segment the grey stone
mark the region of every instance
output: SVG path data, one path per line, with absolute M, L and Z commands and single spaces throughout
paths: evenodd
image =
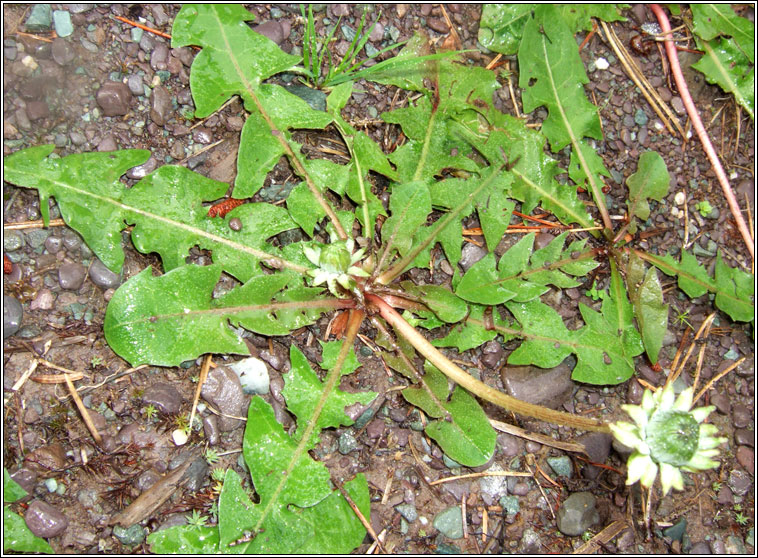
M 465 273 L 468 269 L 473 265 L 484 257 L 487 253 L 486 249 L 483 248 L 471 243 L 466 243 L 462 250 L 461 257 L 459 264 Z
M 535 555 L 541 553 L 542 547 L 541 541 L 538 533 L 530 528 L 528 528 L 523 531 L 518 547 L 518 552 L 521 554 Z
M 573 470 L 571 461 L 569 457 L 564 455 L 565 456 L 558 456 L 548 457 L 546 461 L 553 470 L 556 475 L 571 478 L 572 476 Z
M 147 53 L 151 53 L 155 47 L 155 44 L 152 37 L 147 33 L 142 36 L 139 42 L 140 49 Z
M 31 10 L 25 22 L 25 27 L 28 32 L 47 31 L 51 29 L 52 21 L 53 22 L 51 4 L 35 4 Z
M 73 61 L 75 57 L 75 52 L 69 41 L 68 41 L 59 37 L 54 39 L 52 44 L 51 51 L 53 60 L 58 64 L 62 66 L 67 65 Z
M 157 125 L 161 126 L 165 124 L 168 119 L 173 109 L 170 96 L 166 89 L 163 86 L 159 85 L 154 88 L 151 98 L 151 106 L 150 117 Z
M 83 145 L 88 141 L 85 135 L 77 131 L 72 131 L 69 135 L 71 140 L 74 145 L 79 146 Z
M 76 252 L 81 247 L 82 241 L 81 237 L 77 233 L 72 230 L 66 230 L 63 235 L 63 245 L 66 250 L 72 253 Z
M 89 270 L 89 276 L 93 283 L 104 290 L 117 287 L 121 281 L 120 275 L 113 272 L 104 265 L 99 259 L 95 259 Z
M 141 492 L 145 491 L 151 487 L 162 478 L 159 473 L 152 469 L 148 469 L 138 476 L 135 483 L 135 487 Z
M 352 432 L 346 431 L 338 438 L 338 450 L 341 454 L 346 455 L 353 451 L 357 450 L 360 447 L 354 436 Z
M 176 414 L 181 410 L 182 399 L 181 395 L 173 385 L 163 382 L 158 382 L 145 389 L 142 398 L 144 403 L 153 405 L 164 414 Z
M 140 524 L 135 524 L 127 528 L 125 528 L 119 525 L 114 526 L 113 531 L 113 535 L 123 544 L 127 546 L 134 546 L 139 544 L 145 539 L 145 530 Z
M 96 5 L 85 3 L 73 3 L 66 5 L 70 13 L 75 14 L 84 13 L 91 10 Z
M 558 408 L 571 397 L 575 385 L 571 379 L 571 369 L 565 361 L 556 367 L 551 369 L 544 369 L 533 366 L 504 366 L 501 371 L 502 380 L 507 393 L 512 396 L 527 402 L 547 406 L 554 409 Z
M 394 508 L 404 519 L 410 523 L 414 521 L 418 518 L 418 512 L 415 506 L 416 505 L 403 503 L 398 505 Z
M 732 411 L 732 415 L 735 428 L 745 428 L 752 423 L 752 414 L 749 408 L 745 405 L 741 404 L 733 405 Z
M 463 537 L 463 528 L 461 510 L 459 506 L 453 506 L 444 510 L 435 516 L 433 523 L 434 528 L 435 528 L 450 539 L 459 539 Z
M 139 179 L 143 178 L 149 174 L 158 167 L 158 162 L 155 157 L 151 156 L 146 163 L 132 168 L 126 173 L 127 177 L 133 179 Z
M 204 127 L 197 127 L 192 133 L 193 140 L 197 143 L 203 144 L 207 144 L 211 143 L 212 139 L 212 134 L 210 130 Z
M 67 527 L 69 522 L 66 516 L 56 508 L 45 502 L 40 500 L 34 500 L 29 505 L 24 517 L 27 526 L 32 533 L 39 537 L 47 538 L 54 537 L 61 534 Z
M 208 441 L 209 445 L 213 446 L 218 444 L 220 440 L 219 430 L 217 417 L 215 415 L 211 415 L 203 418 L 203 427 L 205 436 Z
M 3 311 L 3 335 L 4 339 L 16 334 L 20 328 L 23 315 L 23 309 L 21 304 L 14 298 L 4 294 Z
M 730 399 L 725 395 L 721 393 L 715 393 L 711 398 L 711 403 L 716 406 L 716 409 L 721 413 L 725 415 L 730 415 L 732 407 Z
M 153 4 L 151 7 L 155 22 L 157 26 L 161 27 L 167 24 L 170 20 L 164 9 L 162 5 L 158 4 Z
M 727 482 L 732 491 L 735 495 L 742 496 L 747 493 L 748 490 L 752 489 L 752 481 L 749 475 L 743 471 L 738 469 L 736 469 L 731 471 Z
M 86 508 L 93 508 L 97 502 L 100 498 L 98 492 L 95 488 L 89 487 L 80 490 L 77 494 L 77 500 Z
M 156 71 L 167 70 L 168 66 L 169 50 L 168 46 L 163 42 L 157 42 L 151 54 L 150 65 L 152 69 Z
M 481 492 L 489 495 L 495 500 L 503 496 L 507 495 L 507 477 L 505 476 L 491 475 L 493 476 L 486 476 L 479 479 L 479 483 Z M 488 470 L 490 472 L 499 472 L 504 470 L 498 463 L 494 463 Z
M 748 429 L 744 428 L 742 429 L 736 429 L 734 433 L 734 439 L 736 444 L 740 446 L 744 445 L 745 446 L 754 447 L 755 440 L 754 439 L 754 432 Z
M 568 497 L 561 505 L 558 511 L 557 520 L 558 529 L 564 534 L 570 536 L 579 536 L 600 520 L 599 515 L 595 507 L 596 502 L 595 498 L 591 493 L 585 492 L 577 492 Z
M 110 133 L 101 139 L 101 140 L 97 146 L 97 152 L 106 152 L 117 151 L 118 147 L 114 138 Z
M 69 12 L 64 10 L 55 10 L 53 13 L 53 21 L 56 33 L 60 37 L 69 37 L 73 32 L 73 26 Z
M 123 444 L 123 445 L 134 444 L 140 447 L 145 447 L 151 445 L 157 446 L 162 444 L 160 438 L 156 432 L 151 429 L 146 431 L 141 428 L 139 424 L 135 423 L 131 423 L 122 427 L 117 436 L 119 443 Z
M 3 247 L 4 251 L 8 252 L 12 252 L 22 248 L 24 244 L 24 240 L 22 236 L 18 233 L 14 231 L 9 231 L 4 234 L 3 243 Z
M 216 407 L 222 414 L 242 417 L 246 416 L 249 399 L 244 393 L 239 379 L 235 372 L 224 366 L 219 366 L 209 372 L 207 379 L 202 388 L 201 394 L 204 399 Z M 231 418 L 223 415 L 219 420 L 219 430 L 223 432 L 233 430 L 243 425 L 243 421 Z
M 497 366 L 504 355 L 504 351 L 500 342 L 496 340 L 491 340 L 484 344 L 482 351 L 483 354 L 480 360 L 483 366 L 491 369 Z
M 278 21 L 270 20 L 253 27 L 253 30 L 269 39 L 278 45 L 282 43 L 286 37 L 284 33 L 281 25 Z
M 143 79 L 140 75 L 134 74 L 128 77 L 127 82 L 127 86 L 132 94 L 136 96 L 144 95 L 144 84 Z
M 26 467 L 23 467 L 11 475 L 11 478 L 29 494 L 32 494 L 37 482 L 38 476 L 36 472 L 31 469 Z
M 592 432 L 580 436 L 576 441 L 585 445 L 585 450 L 591 462 L 603 464 L 609 456 L 612 442 L 613 442 L 613 436 L 609 434 L 600 432 Z M 595 479 L 600 472 L 600 468 L 588 464 L 582 468 L 583 477 Z
M 62 264 L 58 271 L 58 281 L 62 289 L 77 291 L 83 285 L 86 275 L 86 269 L 81 264 L 72 262 Z
M 130 103 L 132 96 L 128 87 L 124 83 L 108 81 L 98 91 L 96 95 L 96 101 L 103 111 L 103 116 L 119 116 L 124 115 L 128 112 Z
M 671 97 L 671 104 L 673 109 L 675 113 L 681 116 L 686 113 L 686 109 L 684 106 L 682 99 L 678 96 Z
M 206 460 L 202 457 L 197 457 L 190 465 L 183 476 L 186 479 L 185 488 L 192 493 L 197 492 L 201 489 L 208 479 L 210 472 L 210 468 Z
M 326 111 L 326 94 L 322 91 L 305 86 L 297 85 L 290 85 L 285 87 L 285 89 L 307 102 L 309 106 L 315 110 L 322 111 Z

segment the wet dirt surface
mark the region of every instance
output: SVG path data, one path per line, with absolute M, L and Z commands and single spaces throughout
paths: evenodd
M 62 225 L 44 229 L 28 225 L 41 217 L 36 192 L 3 184 L 4 250 L 14 266 L 4 277 L 4 310 L 19 303 L 23 313 L 15 333 L 4 338 L 4 465 L 29 492 L 58 530 L 48 541 L 61 553 L 148 552 L 142 527 L 126 532 L 110 523 L 126 505 L 188 459 L 193 461 L 178 490 L 140 525 L 150 530 L 182 522 L 193 509 L 208 514 L 215 499 L 210 469 L 233 467 L 244 477 L 239 461 L 243 428 L 225 431 L 209 409 L 199 415 L 206 425 L 190 446 L 209 447 L 222 456 L 209 467 L 190 448 L 176 448 L 170 436 L 190 410 L 200 369 L 199 361 L 175 368 L 145 367 L 134 371 L 109 349 L 102 336 L 103 315 L 114 288 L 149 265 L 160 266 L 157 256 L 143 255 L 126 245 L 126 262 L 120 277 L 106 272 L 75 232 Z M 710 418 L 727 440 L 720 469 L 687 476 L 685 490 L 654 501 L 655 535 L 649 542 L 640 524 L 639 491 L 624 486 L 624 460 L 606 438 L 516 418 L 486 403 L 487 416 L 565 441 L 578 440 L 593 448 L 592 460 L 608 467 L 593 467 L 573 454 L 501 432 L 492 467 L 524 471 L 537 468 L 547 476 L 510 478 L 504 483 L 469 478 L 432 486 L 435 479 L 473 471 L 455 466 L 420 431 L 420 416 L 393 388 L 401 384 L 367 348 L 355 346 L 363 367 L 342 381 L 346 391 L 373 390 L 383 395 L 372 406 L 376 414 L 367 423 L 324 433 L 314 454 L 328 465 L 333 477 L 347 479 L 362 471 L 367 476 L 372 496 L 371 523 L 377 533 L 384 531 L 384 548 L 392 552 L 565 553 L 583 544 L 582 536 L 567 536 L 557 529 L 555 515 L 573 493 L 592 493 L 598 515 L 587 517 L 581 533 L 595 534 L 618 519 L 632 525 L 598 551 L 603 553 L 754 552 L 754 345 L 752 328 L 717 311 L 717 323 L 704 344 L 701 383 L 744 356 L 745 362 L 717 383 L 705 400 L 718 408 Z M 201 122 L 193 120 L 189 80 L 193 49 L 171 49 L 168 41 L 113 19 L 121 15 L 169 34 L 178 5 L 51 6 L 71 13 L 72 35 L 51 42 L 23 34 L 30 7 L 5 4 L 4 9 L 4 153 L 53 142 L 59 155 L 129 148 L 151 149 L 151 161 L 126 175 L 131 184 L 162 163 L 181 163 L 211 178 L 231 183 L 235 175 L 236 151 L 245 114 L 238 100 Z M 668 132 L 597 34 L 580 51 L 586 66 L 595 68 L 600 57 L 611 62 L 609 69 L 589 71 L 588 96 L 600 109 L 605 139 L 596 146 L 611 174 L 609 200 L 610 215 L 624 215 L 627 178 L 646 148 L 662 154 L 672 179 L 669 197 L 653 205 L 648 227 L 660 232 L 639 241 L 640 249 L 664 252 L 686 243 L 710 270 L 718 247 L 731 267 L 751 264 L 703 150 L 694 138 L 685 143 Z M 741 203 L 754 216 L 754 126 L 729 97 L 691 70 L 687 75 L 697 105 Z M 287 425 L 277 388 L 288 369 L 289 344 L 295 343 L 312 362 L 320 362 L 320 347 L 330 316 L 316 325 L 274 340 L 250 336 L 251 350 L 269 363 L 273 393 L 267 396 Z M 378 49 L 421 30 L 442 44 L 450 30 L 437 4 L 385 6 L 372 45 Z M 377 118 L 380 113 L 408 102 L 409 93 L 372 84 L 363 84 L 343 114 L 390 150 L 398 140 L 398 131 Z M 660 363 L 667 369 L 690 325 L 696 329 L 714 309 L 707 296 L 691 300 L 668 277 L 661 277 L 671 311 Z M 619 405 L 639 402 L 642 390 L 637 380 L 607 388 L 567 383 L 564 409 L 626 419 Z M 99 449 L 67 394 L 65 385 L 26 381 L 18 391 L 11 390 L 37 356 L 85 376 L 75 384 L 103 440 Z M 255 5 L 248 8 L 285 51 L 297 53 L 304 33 L 298 7 Z M 481 372 L 484 381 L 503 390 L 500 370 L 514 344 L 493 344 L 455 357 Z M 644 74 L 687 126 L 674 89 L 670 89 L 657 50 L 635 56 Z M 465 49 L 475 49 L 481 7 L 475 5 L 445 5 Z M 452 538 L 442 533 L 443 512 L 466 501 L 468 538 Z M 511 115 L 522 108 L 515 74 L 513 96 L 503 70 L 494 104 Z M 630 21 L 612 26 L 627 48 L 638 26 L 654 16 L 639 5 L 627 13 Z M 358 5 L 330 5 L 316 15 L 334 22 L 341 13 L 354 29 L 362 11 Z M 545 296 L 558 308 L 564 296 L 597 308 L 598 303 L 585 295 L 590 284 Z M 664 377 L 640 357 L 637 376 L 654 385 L 662 385 Z M 289 166 L 281 161 L 265 184 L 284 184 L 292 177 Z M 310 145 L 335 147 L 336 134 L 316 133 Z M 470 53 L 470 62 L 484 67 L 495 54 Z M 706 199 L 716 210 L 703 218 L 694 206 Z M 417 282 L 445 282 L 423 271 L 410 275 Z M 570 326 L 579 318 L 574 304 L 561 314 Z M 548 114 L 541 108 L 525 118 L 539 124 Z M 61 370 L 40 366 L 36 374 L 60 374 Z M 537 383 L 527 377 L 524 392 L 535 391 Z M 688 212 L 674 197 L 684 191 Z M 339 33 L 335 53 L 346 47 Z M 200 263 L 208 256 L 197 252 L 191 258 Z M 364 552 L 371 543 L 369 536 L 357 551 Z M 562 462 L 570 476 L 558 476 Z M 506 64 L 517 73 L 515 57 Z M 567 155 L 556 154 L 565 168 Z

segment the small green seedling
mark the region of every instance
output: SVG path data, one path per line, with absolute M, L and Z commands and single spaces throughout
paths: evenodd
M 213 465 L 218 462 L 220 458 L 217 451 L 211 448 L 205 449 L 205 459 L 209 465 Z
M 144 409 L 145 417 L 146 415 L 147 420 L 151 421 L 155 418 L 157 414 L 157 410 L 152 404 L 148 404 Z
M 711 205 L 707 200 L 703 200 L 696 204 L 696 208 L 702 217 L 707 217 L 713 211 L 713 207 Z
M 207 524 L 207 520 L 208 520 L 207 516 L 202 515 L 198 510 L 193 510 L 191 515 L 187 517 L 187 524 L 191 526 L 200 527 L 205 527 Z

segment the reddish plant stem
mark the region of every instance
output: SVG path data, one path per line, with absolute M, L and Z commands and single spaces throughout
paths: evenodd
M 754 259 L 754 246 L 747 226 L 736 198 L 730 186 L 725 172 L 703 125 L 688 89 L 687 85 L 680 67 L 678 57 L 674 43 L 670 40 L 666 40 L 664 44 L 671 67 L 681 98 L 698 136 L 721 185 L 725 197 L 752 259 Z M 650 8 L 657 17 L 663 34 L 671 34 L 671 29 L 668 18 L 662 8 L 656 4 L 651 4 Z

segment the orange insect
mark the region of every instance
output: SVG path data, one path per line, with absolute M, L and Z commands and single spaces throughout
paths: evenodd
M 4 274 L 8 274 L 12 273 L 12 269 L 13 265 L 11 261 L 6 254 L 3 254 L 3 264 Z
M 222 201 L 211 206 L 208 211 L 208 217 L 223 217 L 229 212 L 233 209 L 245 203 L 246 200 L 229 198 L 229 199 Z

